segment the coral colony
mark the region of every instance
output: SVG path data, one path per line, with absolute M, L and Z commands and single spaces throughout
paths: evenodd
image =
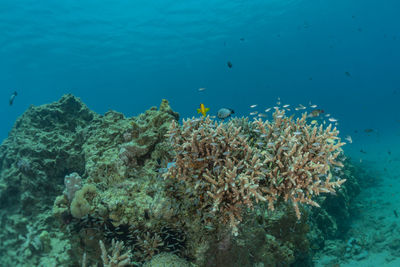
M 337 136 L 339 132 L 335 129 L 307 125 L 306 121 L 307 113 L 295 121 L 285 116 L 285 111 L 277 109 L 272 122 L 259 120 L 254 122 L 257 139 L 256 147 L 251 147 L 247 137 L 232 121 L 225 123 L 217 123 L 209 118 L 184 120 L 181 128 L 173 121 L 167 135 L 171 140 L 176 157 L 176 164 L 169 169 L 164 177 L 171 177 L 181 180 L 199 196 L 199 208 L 204 213 L 212 213 L 219 217 L 221 222 L 229 224 L 232 229 L 233 234 L 237 235 L 237 226 L 241 220 L 241 214 L 244 207 L 253 208 L 254 202 L 267 201 L 269 209 L 274 210 L 274 203 L 280 198 L 286 201 L 290 200 L 296 212 L 296 216 L 300 220 L 300 211 L 297 203 L 303 203 L 319 207 L 312 197 L 322 192 L 334 192 L 334 188 L 339 186 L 346 180 L 331 181 L 332 176 L 329 171 L 332 166 L 344 166 L 335 160 L 341 152 L 340 148 L 343 144 Z
M 311 244 L 321 243 L 328 234 L 332 235 L 340 224 L 325 208 L 333 201 L 341 201 L 344 219 L 350 198 L 340 191 L 331 199 L 319 197 L 320 193 L 334 193 L 338 187 L 357 186 L 350 175 L 337 176 L 337 170 L 347 167 L 340 160 L 344 143 L 340 140 L 337 129 L 321 124 L 309 124 L 306 112 L 299 117 L 287 116 L 284 109 L 276 108 L 271 120 L 261 119 L 250 121 L 246 118 L 233 118 L 228 121 L 215 120 L 209 116 L 185 119 L 179 124 L 179 115 L 173 111 L 166 100 L 137 117 L 125 118 L 121 113 L 110 111 L 103 115 L 92 112 L 78 98 L 66 94 L 57 102 L 38 107 L 32 106 L 19 118 L 9 136 L 0 147 L 1 181 L 0 194 L 2 207 L 12 214 L 2 225 L 0 236 L 3 246 L 15 247 L 16 254 L 4 254 L 4 262 L 45 266 L 174 266 L 252 266 L 260 264 L 285 266 L 312 256 Z M 318 220 L 311 224 L 310 220 L 317 212 Z

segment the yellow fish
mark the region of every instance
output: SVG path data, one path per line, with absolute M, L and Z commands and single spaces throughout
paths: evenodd
M 205 108 L 204 104 L 202 103 L 201 102 L 200 107 L 201 108 L 197 109 L 198 114 L 199 113 L 200 113 L 205 117 L 207 112 L 209 111 L 209 108 Z

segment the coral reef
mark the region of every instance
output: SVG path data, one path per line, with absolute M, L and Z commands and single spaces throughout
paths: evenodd
M 237 226 L 241 220 L 241 214 L 244 207 L 252 208 L 253 204 L 253 199 L 265 201 L 258 188 L 258 180 L 261 175 L 261 161 L 257 156 L 260 152 L 250 147 L 246 139 L 241 132 L 241 128 L 236 128 L 232 121 L 226 124 L 214 122 L 207 116 L 205 119 L 192 119 L 184 120 L 182 127 L 173 122 L 168 133 L 176 155 L 175 164 L 169 168 L 164 177 L 172 177 L 184 181 L 197 197 L 199 210 L 204 214 L 209 213 L 216 214 L 223 223 L 230 225 L 234 234 L 237 234 Z
M 318 196 L 321 192 L 328 193 L 334 193 L 336 188 L 342 184 L 347 180 L 338 178 L 336 181 L 332 181 L 332 174 L 330 170 L 337 167 L 343 167 L 343 164 L 337 159 L 342 151 L 340 147 L 344 145 L 338 136 L 339 131 L 335 129 L 331 129 L 331 125 L 324 129 L 322 123 L 320 126 L 308 124 L 306 120 L 308 113 L 304 113 L 301 118 L 295 120 L 291 117 L 285 116 L 285 110 L 275 109 L 272 122 L 259 120 L 255 122 L 257 126 L 257 130 L 260 134 L 257 145 L 263 148 L 263 155 L 265 155 L 264 163 L 267 169 L 265 176 L 260 183 L 261 190 L 266 194 L 269 209 L 274 210 L 274 203 L 278 198 L 282 198 L 286 201 L 290 200 L 296 212 L 296 216 L 300 219 L 300 211 L 298 207 L 298 203 L 303 203 L 318 207 L 320 205 L 312 199 L 314 195 Z
M 72 201 L 75 195 L 76 191 L 80 190 L 82 186 L 82 178 L 75 172 L 74 172 L 69 175 L 66 175 L 64 179 L 64 181 L 65 189 L 63 193 L 67 197 L 68 201 Z
M 344 166 L 336 159 L 342 151 L 340 147 L 344 145 L 337 136 L 339 132 L 335 129 L 331 130 L 331 124 L 324 130 L 322 124 L 318 127 L 306 123 L 307 113 L 295 121 L 290 117 L 285 116 L 285 110 L 275 109 L 273 122 L 259 120 L 254 122 L 257 140 L 256 144 L 259 148 L 251 147 L 244 131 L 233 122 L 223 123 L 213 122 L 208 116 L 204 119 L 192 119 L 184 120 L 182 127 L 173 122 L 168 134 L 176 155 L 174 163 L 165 174 L 165 178 L 172 177 L 185 182 L 188 188 L 198 196 L 199 209 L 203 214 L 210 213 L 217 213 L 220 221 L 231 226 L 233 234 L 238 234 L 237 226 L 241 220 L 241 214 L 244 206 L 252 209 L 254 202 L 268 201 L 268 208 L 274 211 L 274 203 L 279 199 L 292 202 L 297 218 L 300 219 L 300 211 L 297 203 L 303 203 L 319 207 L 312 197 L 321 193 L 334 193 L 336 188 L 346 181 L 345 179 L 332 180 L 331 168 Z
M 131 255 L 129 251 L 126 252 L 121 255 L 122 250 L 124 249 L 124 245 L 122 241 L 118 241 L 112 240 L 111 248 L 107 251 L 103 242 L 100 239 L 99 243 L 101 250 L 101 257 L 103 262 L 103 266 L 106 267 L 122 267 L 127 265 L 131 263 L 130 260 Z M 109 255 L 108 251 L 109 251 L 111 255 Z
M 249 122 L 247 118 L 235 119 L 228 122 L 216 122 L 209 118 L 183 120 L 182 126 L 178 122 L 179 117 L 166 100 L 136 117 L 127 118 L 121 113 L 109 111 L 102 115 L 91 112 L 78 98 L 66 94 L 59 101 L 38 107 L 32 106 L 18 119 L 9 136 L 0 147 L 0 242 L 1 265 L 42 266 L 159 266 L 235 266 L 288 265 L 309 259 L 311 243 L 328 237 L 329 231 L 323 231 L 322 222 L 345 216 L 349 213 L 333 214 L 334 208 L 329 208 L 337 199 L 336 195 L 322 198 L 319 192 L 331 192 L 345 180 L 337 178 L 342 144 L 335 129 L 311 126 L 303 119 L 294 120 L 277 110 L 272 121 Z M 349 200 L 345 182 L 338 194 L 347 208 Z M 321 207 L 321 209 L 311 209 L 297 202 Z M 351 177 L 351 173 L 339 174 L 343 178 Z M 311 220 L 306 214 L 316 215 Z M 308 238 L 311 231 L 314 239 Z

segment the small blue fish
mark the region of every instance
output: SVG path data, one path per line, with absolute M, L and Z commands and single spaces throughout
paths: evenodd
M 171 169 L 169 168 L 174 167 L 176 166 L 176 162 L 171 162 L 167 163 L 167 169 Z
M 18 95 L 16 91 L 14 91 L 14 92 L 10 97 L 9 101 L 9 105 L 12 106 L 14 101 L 15 97 Z
M 229 117 L 233 114 L 234 114 L 234 110 L 229 108 L 220 108 L 222 109 L 218 110 L 217 116 L 218 118 L 223 120 Z

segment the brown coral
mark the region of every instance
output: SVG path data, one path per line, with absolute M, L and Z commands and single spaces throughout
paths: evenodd
M 170 167 L 164 177 L 173 177 L 183 181 L 198 197 L 197 201 L 202 212 L 213 212 L 222 222 L 230 225 L 233 233 L 237 234 L 237 226 L 241 220 L 241 214 L 244 207 L 252 208 L 255 201 L 268 201 L 268 207 L 273 211 L 275 202 L 279 199 L 292 202 L 298 218 L 300 218 L 299 202 L 319 207 L 312 197 L 323 192 L 335 192 L 335 188 L 340 186 L 345 180 L 332 181 L 330 168 L 343 166 L 337 159 L 343 145 L 338 136 L 339 131 L 330 125 L 324 129 L 323 125 L 318 126 L 307 123 L 307 113 L 303 114 L 301 118 L 294 119 L 285 115 L 285 111 L 277 108 L 275 112 L 273 121 L 256 120 L 250 129 L 254 129 L 252 133 L 244 133 L 236 122 L 222 123 L 213 122 L 209 117 L 198 119 L 192 119 L 184 120 L 181 128 L 173 121 L 168 134 L 176 155 L 175 164 Z M 257 146 L 251 148 L 245 134 L 254 136 L 259 140 L 253 141 Z
M 161 248 L 164 244 L 163 240 L 162 239 L 157 233 L 153 235 L 152 235 L 148 232 L 145 233 L 138 236 L 138 242 L 140 250 L 141 251 L 137 253 L 139 257 L 145 260 L 149 260 L 150 259 L 155 255 L 159 253 Z
M 274 121 L 263 121 L 260 119 L 255 121 L 259 135 L 259 140 L 258 145 L 264 149 L 263 154 L 265 157 L 264 164 L 267 168 L 265 176 L 260 182 L 260 187 L 268 201 L 269 209 L 273 210 L 275 201 L 281 196 L 285 201 L 291 200 L 296 212 L 296 216 L 300 219 L 300 212 L 298 207 L 298 203 L 305 203 L 314 206 L 319 207 L 318 203 L 312 200 L 313 195 L 318 195 L 322 192 L 335 192 L 334 188 L 339 186 L 346 181 L 344 180 L 331 181 L 332 177 L 330 168 L 343 166 L 341 162 L 337 161 L 337 158 L 342 151 L 341 148 L 345 143 L 340 142 L 339 131 L 330 125 L 324 129 L 322 124 L 319 126 L 307 123 L 307 113 L 304 113 L 301 118 L 293 119 L 293 117 L 287 117 L 284 110 L 276 109 L 273 117 Z
M 165 177 L 173 177 L 183 181 L 196 192 L 200 208 L 205 212 L 215 213 L 223 223 L 229 223 L 234 234 L 237 234 L 237 226 L 241 219 L 242 208 L 246 206 L 251 208 L 254 200 L 266 200 L 261 194 L 257 184 L 262 174 L 260 170 L 262 166 L 261 161 L 258 157 L 258 150 L 249 146 L 247 139 L 241 132 L 241 127 L 237 128 L 232 122 L 226 123 L 217 123 L 207 117 L 203 119 L 188 119 L 183 121 L 183 126 L 179 127 L 176 122 L 172 122 L 168 135 L 172 143 L 173 149 L 176 154 L 175 164 L 167 170 Z
M 130 264 L 131 253 L 128 251 L 124 253 L 121 256 L 121 253 L 124 248 L 124 244 L 122 241 L 118 241 L 112 240 L 111 248 L 109 249 L 110 255 L 105 247 L 104 243 L 100 240 L 99 243 L 101 250 L 102 254 L 101 255 L 102 260 L 105 267 L 119 267 L 126 266 Z

